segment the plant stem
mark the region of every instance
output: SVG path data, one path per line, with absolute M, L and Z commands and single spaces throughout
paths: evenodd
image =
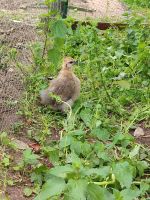
M 102 182 L 92 182 L 95 184 L 101 186 L 107 185 L 114 184 L 114 181 L 104 181 Z
M 45 34 L 45 39 L 43 51 L 42 56 L 42 60 L 44 58 L 46 50 L 47 41 L 48 37 L 46 32 Z
M 112 99 L 110 95 L 107 90 L 107 88 L 103 79 L 103 76 L 101 72 L 100 74 L 102 83 L 105 91 L 110 102 L 112 101 Z

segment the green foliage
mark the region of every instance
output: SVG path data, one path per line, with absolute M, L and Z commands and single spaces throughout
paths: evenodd
M 58 195 L 60 195 L 65 188 L 66 185 L 64 180 L 60 178 L 54 177 L 53 177 L 47 181 L 43 186 L 43 188 L 41 192 L 35 199 L 36 200 L 45 200 L 50 198 L 51 197 Z
M 88 198 L 86 199 L 91 200 L 97 200 L 102 199 L 100 200 L 105 200 L 109 199 L 112 200 L 114 199 L 112 195 L 104 188 L 102 188 L 97 185 L 93 184 L 89 184 L 88 187 Z
M 125 161 L 125 162 L 115 164 L 114 168 L 113 166 L 113 171 L 117 180 L 118 180 L 121 185 L 122 189 L 123 188 L 125 187 L 130 188 L 131 185 L 133 180 L 133 168 L 130 164 L 129 166 L 129 163 Z
M 86 198 L 87 184 L 88 184 L 86 180 L 81 180 L 83 179 L 78 180 L 74 180 L 70 179 L 67 185 L 67 187 L 68 191 L 66 192 L 65 199 L 68 200 L 86 200 Z
M 11 48 L 3 44 L 0 44 L 0 70 L 3 69 L 7 69 L 5 68 L 10 67 L 11 64 L 15 64 L 13 63 L 17 56 L 17 50 L 15 48 Z
M 150 1 L 148 0 L 124 0 L 124 2 L 128 3 L 130 5 L 135 5 L 143 7 L 150 8 Z
M 35 154 L 34 155 L 30 149 L 28 149 L 24 151 L 23 154 L 23 160 L 26 165 L 29 164 L 33 165 L 38 163 L 38 159 L 37 161 L 38 156 Z
M 33 192 L 31 188 L 25 187 L 23 193 L 24 191 L 24 195 L 28 197 L 31 196 L 32 192 Z
M 76 30 L 72 31 L 70 22 L 59 19 L 61 18 L 50 19 L 47 14 L 46 17 L 49 19 L 42 24 L 46 40 L 45 44 L 38 44 L 33 47 L 33 52 L 36 68 L 32 68 L 32 73 L 27 78 L 27 90 L 26 97 L 23 101 L 23 108 L 20 112 L 26 119 L 31 121 L 32 125 L 27 127 L 29 136 L 41 144 L 41 151 L 38 156 L 29 150 L 24 151 L 23 158 L 25 167 L 32 166 L 31 180 L 34 184 L 34 188 L 38 186 L 36 199 L 63 199 L 67 200 L 71 199 L 90 200 L 105 199 L 128 200 L 126 199 L 144 198 L 149 193 L 149 178 L 142 179 L 149 167 L 149 151 L 141 145 L 137 145 L 134 139 L 129 133 L 134 126 L 142 121 L 147 121 L 150 115 L 149 108 L 149 96 L 150 72 L 149 68 L 150 58 L 150 50 L 149 46 L 150 42 L 149 27 L 145 28 L 142 19 L 134 18 L 129 16 L 128 27 L 124 30 L 109 29 L 104 32 L 97 30 L 94 25 L 90 25 L 84 26 L 79 23 Z M 68 116 L 53 111 L 48 107 L 44 108 L 37 104 L 37 98 L 39 95 L 39 91 L 47 86 L 47 77 L 52 76 L 57 74 L 60 58 L 67 54 L 78 60 L 79 66 L 75 68 L 76 73 L 80 79 L 82 84 L 82 89 L 80 97 L 72 109 L 72 114 Z M 45 156 L 49 164 L 44 164 Z M 58 134 L 60 137 L 59 141 L 55 136 Z M 57 96 L 53 96 L 58 100 Z

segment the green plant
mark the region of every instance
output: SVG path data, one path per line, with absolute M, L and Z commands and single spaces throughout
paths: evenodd
M 135 5 L 143 7 L 150 8 L 150 1 L 148 0 L 124 0 L 124 2 L 128 3 L 130 5 Z
M 150 57 L 150 50 L 149 46 L 150 42 L 149 28 L 143 25 L 143 19 L 128 16 L 128 25 L 125 30 L 109 29 L 104 32 L 98 30 L 93 22 L 89 25 L 84 26 L 80 22 L 74 31 L 71 29 L 72 21 L 66 20 L 62 20 L 59 16 L 52 18 L 53 13 L 49 12 L 44 15 L 40 27 L 43 31 L 45 38 L 44 42 L 33 44 L 32 49 L 34 64 L 29 71 L 30 76 L 26 76 L 26 88 L 25 97 L 22 101 L 22 106 L 19 113 L 25 117 L 25 125 L 28 136 L 36 141 L 40 147 L 40 151 L 38 156 L 29 149 L 24 151 L 22 163 L 14 169 L 21 170 L 29 176 L 33 185 L 33 189 L 25 188 L 24 192 L 26 196 L 30 196 L 32 192 L 35 193 L 35 199 L 45 200 L 50 199 L 98 200 L 100 199 L 133 200 L 137 198 L 141 199 L 148 198 L 149 192 L 149 166 L 150 154 L 149 150 L 142 145 L 138 144 L 130 133 L 131 129 L 137 124 L 143 121 L 147 122 L 150 116 L 149 95 L 150 73 L 149 69 Z M 57 73 L 61 58 L 65 55 L 69 55 L 78 60 L 79 66 L 75 70 L 82 84 L 81 96 L 72 109 L 71 115 L 62 115 L 61 113 L 52 111 L 49 107 L 43 107 L 37 103 L 40 90 L 47 87 L 48 82 L 46 77 L 53 76 Z

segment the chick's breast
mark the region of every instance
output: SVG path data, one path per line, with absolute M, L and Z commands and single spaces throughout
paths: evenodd
M 74 76 L 69 75 L 67 76 L 66 76 L 59 78 L 59 77 L 54 80 L 53 81 L 51 84 L 52 92 L 56 95 L 60 96 L 61 99 L 66 102 L 67 101 L 72 98 L 73 95 L 75 91 L 75 83 L 73 77 Z

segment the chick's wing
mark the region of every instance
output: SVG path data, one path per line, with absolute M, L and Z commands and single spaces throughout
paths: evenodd
M 75 89 L 75 83 L 72 77 L 70 76 L 71 77 L 66 77 L 60 78 L 62 79 L 57 78 L 52 81 L 50 86 L 52 89 L 51 91 L 56 95 L 60 96 L 60 97 L 63 101 L 67 101 L 71 98 L 74 93 Z

